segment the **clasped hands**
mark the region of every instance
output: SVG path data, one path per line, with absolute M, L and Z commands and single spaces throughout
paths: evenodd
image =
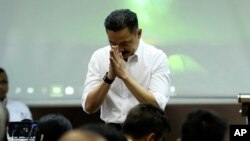
M 119 46 L 111 46 L 110 55 L 110 62 L 109 67 L 108 78 L 113 79 L 115 79 L 116 76 L 123 80 L 127 78 L 128 76 L 128 74 L 125 67 L 124 63 L 125 63 L 123 58 L 122 53 L 119 52 L 118 47 Z

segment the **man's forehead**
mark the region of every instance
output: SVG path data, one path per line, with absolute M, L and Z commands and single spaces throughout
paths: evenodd
M 109 40 L 110 43 L 117 44 L 124 44 L 129 42 L 131 40 L 127 38 L 128 39 L 126 39 L 119 41 L 115 41 Z
M 117 32 L 112 31 L 108 31 L 108 35 L 109 41 L 115 43 L 119 43 L 124 41 L 128 41 L 133 37 L 131 37 L 133 33 L 132 33 L 128 30 L 122 29 L 124 30 L 116 31 Z

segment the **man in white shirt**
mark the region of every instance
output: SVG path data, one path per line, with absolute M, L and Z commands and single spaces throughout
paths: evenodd
M 9 115 L 9 121 L 12 122 L 17 121 L 21 121 L 25 119 L 29 119 L 32 120 L 32 115 L 29 109 L 25 104 L 20 101 L 7 98 L 8 88 L 8 79 L 7 74 L 3 68 L 0 68 L 0 101 L 2 101 L 3 105 L 7 108 Z
M 170 92 L 170 86 L 169 71 L 167 57 L 162 51 L 148 44 L 144 43 L 141 39 L 142 29 L 138 28 L 138 20 L 136 14 L 128 9 L 119 9 L 121 10 L 116 10 L 110 13 L 105 20 L 105 25 L 106 31 L 110 45 L 109 45 L 94 52 L 89 63 L 82 99 L 82 106 L 85 112 L 90 113 L 94 113 L 101 107 L 101 119 L 105 122 L 118 124 L 123 123 L 129 110 L 138 103 L 150 103 L 164 109 L 169 98 Z

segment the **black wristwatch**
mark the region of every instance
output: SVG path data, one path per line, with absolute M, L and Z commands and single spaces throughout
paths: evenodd
M 109 83 L 107 84 L 112 84 L 114 80 L 115 79 L 109 79 L 108 76 L 108 71 L 103 78 L 104 82 Z

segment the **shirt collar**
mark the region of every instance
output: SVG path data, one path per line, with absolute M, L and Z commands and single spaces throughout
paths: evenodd
M 144 43 L 145 42 L 141 39 L 140 38 L 139 44 L 134 54 L 134 55 L 137 59 L 138 61 L 142 53 L 142 47 Z

